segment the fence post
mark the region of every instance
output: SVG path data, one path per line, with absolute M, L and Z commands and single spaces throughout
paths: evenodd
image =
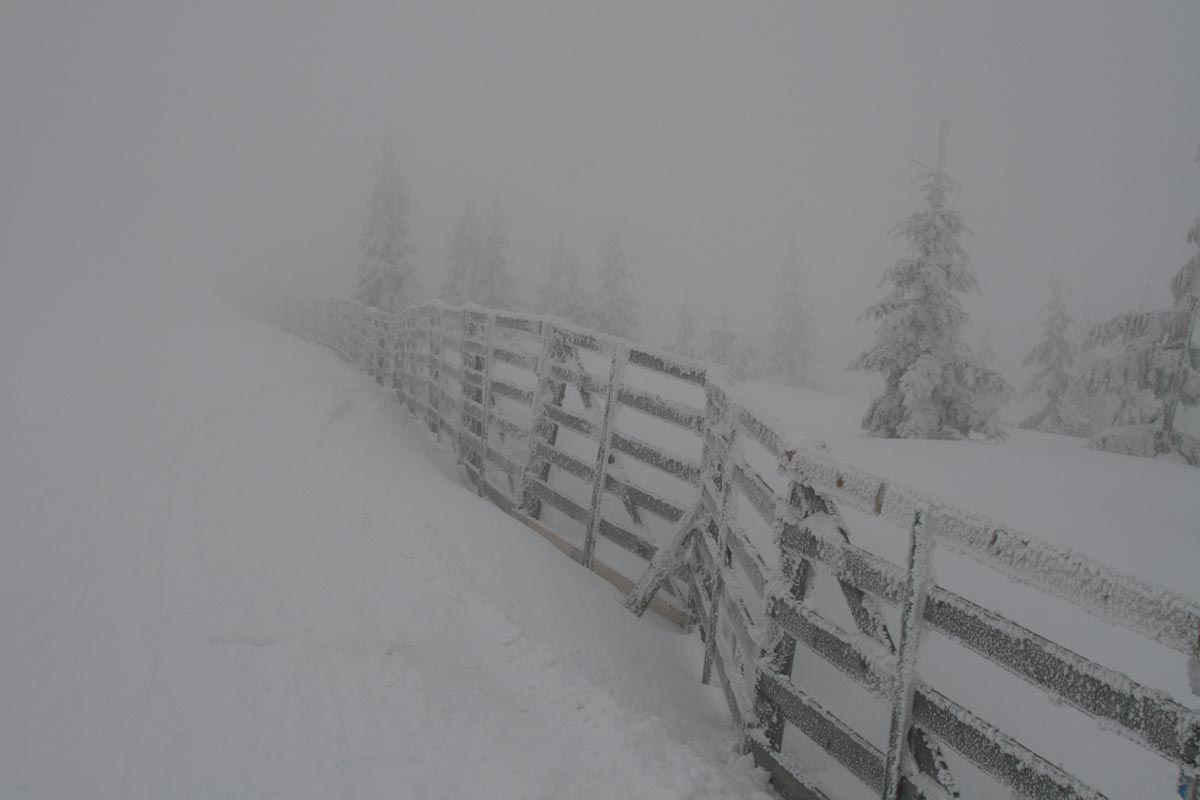
M 612 425 L 615 413 L 625 366 L 628 358 L 628 349 L 621 345 L 614 345 L 610 367 L 606 392 L 605 406 L 599 431 L 599 439 L 590 502 L 588 524 L 582 555 L 582 565 L 586 568 L 591 568 L 598 532 L 602 517 L 601 508 L 605 487 L 607 467 L 611 449 Z
M 467 402 L 468 398 L 473 397 L 473 390 L 467 379 L 467 371 L 472 368 L 472 359 L 467 350 L 469 323 L 467 309 L 460 309 L 458 316 L 460 321 L 460 356 L 459 360 L 460 374 L 459 388 L 460 386 L 458 425 L 459 462 L 464 463 L 468 470 L 468 476 L 474 466 L 471 459 L 471 450 L 465 443 L 464 433 L 470 430 Z
M 384 387 L 396 394 L 396 366 L 398 354 L 399 338 L 399 313 L 390 313 L 385 317 L 383 334 L 384 344 L 382 360 L 383 382 Z
M 558 394 L 552 372 L 555 349 L 558 345 L 558 331 L 551 319 L 542 319 L 542 341 L 536 367 L 538 380 L 533 402 L 528 452 L 525 466 L 522 472 L 522 484 L 520 488 L 521 506 L 532 519 L 541 519 L 541 501 L 526 489 L 529 477 L 548 480 L 549 464 L 537 456 L 537 442 L 542 441 L 552 444 L 556 438 L 557 426 L 547 415 L 547 407 L 553 403 Z
M 926 506 L 915 511 L 911 528 L 904 601 L 901 610 L 900 638 L 897 656 L 897 677 L 893 699 L 885 769 L 885 786 L 882 800 L 898 800 L 903 783 L 902 758 L 910 727 L 914 688 L 917 680 L 917 659 L 933 542 L 929 529 L 929 510 Z
M 727 560 L 729 520 L 735 513 L 732 475 L 737 439 L 736 425 L 729 408 L 729 399 L 722 390 L 712 385 L 706 388 L 707 409 L 703 448 L 711 453 L 714 442 L 720 450 L 712 455 L 719 457 L 717 477 L 720 481 L 717 513 L 713 521 L 716 527 L 716 545 L 715 560 L 717 571 L 713 587 L 711 609 L 709 615 L 709 631 L 705 643 L 704 658 L 702 670 L 702 682 L 706 684 L 710 681 L 713 662 L 715 658 L 720 626 L 720 611 L 724 590 L 724 571 L 722 566 Z
M 488 419 L 490 411 L 495 321 L 495 314 L 489 311 L 485 328 L 485 354 L 483 358 L 483 384 L 481 390 L 482 413 L 480 423 L 480 437 L 482 441 L 482 451 L 480 455 L 480 464 L 479 479 L 477 488 L 479 496 L 483 497 L 487 459 L 489 430 Z
M 446 392 L 443 364 L 446 337 L 444 315 L 441 307 L 434 305 L 431 310 L 431 320 L 433 324 L 430 328 L 431 346 L 431 354 L 430 361 L 432 365 L 430 392 L 430 399 L 436 397 L 435 410 L 435 435 L 438 442 L 442 442 L 442 421 L 444 414 L 443 400 Z
M 428 318 L 420 315 L 414 322 L 414 340 L 412 352 L 412 372 L 414 387 L 414 396 L 413 413 L 417 414 L 417 407 L 416 403 L 422 401 L 428 402 L 430 393 L 427 364 L 428 358 L 428 352 L 432 346 L 432 334 L 430 330 Z
M 423 346 L 418 360 L 422 382 L 425 426 L 432 432 L 437 432 L 439 424 L 439 406 L 436 396 L 436 389 L 438 378 L 438 370 L 434 363 L 439 357 L 435 350 L 436 332 L 433 324 L 438 314 L 437 309 L 426 306 L 423 311 L 420 328 L 423 342 Z
M 769 634 L 759 677 L 767 669 L 790 680 L 796 651 L 796 640 L 781 630 L 773 618 L 772 605 L 776 597 L 769 588 L 764 597 Z M 792 600 L 800 604 L 806 597 L 812 580 L 813 568 L 809 560 L 783 550 L 780 554 L 779 570 Z M 764 697 L 761 685 L 756 685 L 754 715 L 770 748 L 778 753 L 782 746 L 785 723 L 783 713 Z M 815 493 L 809 487 L 793 482 L 789 482 L 788 497 L 791 507 L 798 507 L 801 519 L 817 514 L 824 504 L 817 504 Z M 774 521 L 775 535 L 778 542 L 784 524 L 790 515 L 785 504 L 778 501 Z

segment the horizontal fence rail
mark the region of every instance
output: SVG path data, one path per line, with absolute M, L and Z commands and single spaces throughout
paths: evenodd
M 1103 794 L 941 692 L 922 674 L 918 659 L 924 637 L 934 631 L 1175 766 L 1184 784 L 1200 772 L 1200 713 L 934 583 L 928 566 L 937 548 L 971 559 L 1011 581 L 1057 597 L 1108 623 L 1172 650 L 1193 655 L 1200 626 L 1200 603 L 836 460 L 819 444 L 793 444 L 770 419 L 738 400 L 723 369 L 544 317 L 430 303 L 393 315 L 345 300 L 288 305 L 283 326 L 361 366 L 451 447 L 474 489 L 629 594 L 628 605 L 639 613 L 649 607 L 683 627 L 697 627 L 705 645 L 702 679 L 719 683 L 748 750 L 784 797 L 818 800 L 829 796 L 784 748 L 785 736 L 804 736 L 881 799 L 960 797 L 945 750 L 953 751 L 1018 798 L 1103 798 Z M 890 714 L 885 747 L 879 748 L 834 713 L 793 674 L 799 645 L 886 704 Z M 853 544 L 842 508 L 894 525 L 908 544 L 904 565 L 890 562 Z M 818 574 L 835 581 L 854 629 L 838 625 L 809 601 Z M 774 489 L 746 456 L 748 443 L 769 455 L 785 488 Z M 748 535 L 743 510 L 774 534 L 768 546 Z M 652 431 L 674 431 L 676 447 L 652 441 Z M 643 422 L 639 431 L 626 428 L 623 408 Z

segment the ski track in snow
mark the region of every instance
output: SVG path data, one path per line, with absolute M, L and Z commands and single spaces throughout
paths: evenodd
M 8 536 L 0 566 L 0 795 L 7 798 L 344 797 L 651 798 L 766 797 L 764 776 L 731 750 L 734 739 L 719 690 L 699 685 L 700 644 L 649 618 L 637 620 L 621 606 L 619 594 L 462 486 L 451 459 L 385 391 L 332 356 L 222 308 L 164 291 L 160 303 L 97 302 L 93 293 L 63 302 L 80 337 L 61 334 L 25 298 L 1 316 L 7 404 L 0 425 L 0 526 Z M 20 346 L 33 333 L 43 338 L 37 360 Z

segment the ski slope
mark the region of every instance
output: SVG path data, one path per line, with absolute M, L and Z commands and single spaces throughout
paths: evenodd
M 451 460 L 386 392 L 332 355 L 177 286 L 152 286 L 136 299 L 110 292 L 101 275 L 81 285 L 11 284 L 0 302 L 1 398 L 0 439 L 0 798 L 466 798 L 765 798 L 764 776 L 734 750 L 720 690 L 699 684 L 699 640 L 625 611 L 615 590 L 465 488 Z

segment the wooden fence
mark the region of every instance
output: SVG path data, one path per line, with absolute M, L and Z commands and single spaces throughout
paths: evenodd
M 288 307 L 285 327 L 362 366 L 453 448 L 473 487 L 631 595 L 629 605 L 639 612 L 649 606 L 680 625 L 697 627 L 705 643 L 703 678 L 721 685 L 744 744 L 784 798 L 827 798 L 783 745 L 788 737 L 807 737 L 881 799 L 959 797 L 947 749 L 1019 797 L 1055 800 L 1105 796 L 927 683 L 917 663 L 923 637 L 935 631 L 1178 768 L 1182 779 L 1195 778 L 1200 752 L 1200 713 L 934 583 L 928 568 L 936 548 L 967 557 L 1014 582 L 1060 598 L 1102 620 L 1179 653 L 1181 671 L 1200 631 L 1200 603 L 839 462 L 820 446 L 789 442 L 772 421 L 737 400 L 722 369 L 541 317 L 430 303 L 392 316 L 344 300 Z M 877 747 L 805 690 L 792 672 L 799 645 L 889 705 L 891 718 L 885 747 Z M 908 558 L 900 565 L 852 544 L 845 510 L 889 523 L 906 537 Z M 838 625 L 807 600 L 818 573 L 835 580 L 853 629 Z M 747 444 L 767 453 L 777 466 L 772 482 L 749 462 Z M 774 534 L 766 541 L 747 532 L 746 512 Z M 617 421 L 619 408 L 637 412 L 639 435 Z M 674 430 L 674 449 L 644 433 L 653 429 Z

